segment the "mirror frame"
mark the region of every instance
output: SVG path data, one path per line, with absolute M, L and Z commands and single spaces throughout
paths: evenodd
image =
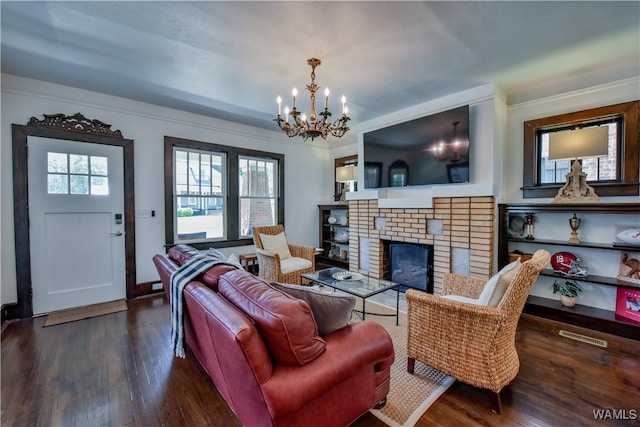
M 140 289 L 136 285 L 134 180 L 134 163 L 133 140 L 123 138 L 119 130 L 111 130 L 109 125 L 98 120 L 90 120 L 78 113 L 72 116 L 62 114 L 44 115 L 44 119 L 40 120 L 32 116 L 27 125 L 12 124 L 12 146 L 14 206 L 14 223 L 17 291 L 17 303 L 5 305 L 2 315 L 6 318 L 27 318 L 33 316 L 29 226 L 28 181 L 27 146 L 29 136 L 35 136 L 117 146 L 123 147 L 124 165 L 124 202 L 125 250 L 125 279 L 127 300 L 149 292 L 145 289 Z

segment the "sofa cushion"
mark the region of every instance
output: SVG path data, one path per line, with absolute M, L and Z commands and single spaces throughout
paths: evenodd
M 254 321 L 276 362 L 288 365 L 303 365 L 315 360 L 325 349 L 326 343 L 318 334 L 318 329 L 311 310 L 308 304 L 281 291 L 272 287 L 262 279 L 242 270 L 237 270 L 226 273 L 219 279 L 219 292 L 228 300 Z
M 320 335 L 323 336 L 341 328 L 348 324 L 352 316 L 352 312 L 356 303 L 356 299 L 354 296 L 338 292 L 328 291 L 321 290 L 314 286 L 304 286 L 273 282 L 271 285 L 283 291 L 296 298 L 303 300 L 308 304 L 312 311 L 317 324 Z
M 269 252 L 279 255 L 281 260 L 283 260 L 291 257 L 291 255 L 286 238 L 285 233 L 281 232 L 280 234 L 274 235 L 260 234 L 260 239 L 263 245 L 263 249 Z
M 201 278 L 201 282 L 214 291 L 218 291 L 219 278 L 228 272 L 237 269 L 237 267 L 231 265 L 223 264 L 218 264 L 209 269 L 203 274 Z

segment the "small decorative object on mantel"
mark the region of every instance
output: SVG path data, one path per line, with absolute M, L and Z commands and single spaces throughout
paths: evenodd
M 528 240 L 534 240 L 533 231 L 533 224 L 535 220 L 535 216 L 532 214 L 527 214 L 525 217 L 525 232 L 526 234 L 525 239 Z
M 580 244 L 580 239 L 579 241 L 578 236 L 577 229 L 579 228 L 581 220 L 577 217 L 575 213 L 574 213 L 572 218 L 569 219 L 569 223 L 571 230 L 572 230 L 570 239 L 568 241 L 569 244 Z
M 560 293 L 560 298 L 562 305 L 568 307 L 572 307 L 576 304 L 576 300 L 578 296 L 578 292 L 584 291 L 576 281 L 567 279 L 562 281 L 555 280 L 552 286 L 553 293 Z

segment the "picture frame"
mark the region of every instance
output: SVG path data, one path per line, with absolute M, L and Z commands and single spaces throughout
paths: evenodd
M 620 316 L 640 322 L 640 289 L 619 287 L 617 290 L 616 305 L 616 309 L 615 313 Z
M 364 171 L 364 176 L 365 188 L 377 188 L 381 187 L 382 166 L 382 162 L 365 162 Z
M 640 285 L 640 252 L 628 251 L 621 251 L 619 271 L 617 276 L 618 280 L 632 283 Z

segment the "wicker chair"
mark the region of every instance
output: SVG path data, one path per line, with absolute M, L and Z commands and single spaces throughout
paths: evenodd
M 260 237 L 260 234 L 273 235 L 277 235 L 285 231 L 283 225 L 277 225 L 273 226 L 255 227 L 252 230 L 253 238 L 255 245 L 259 268 L 259 276 L 269 281 L 293 284 L 300 284 L 300 275 L 306 273 L 315 272 L 315 248 L 304 246 L 288 244 L 289 250 L 293 258 L 301 258 L 312 262 L 310 267 L 294 271 L 287 271 L 287 268 L 283 271 L 282 263 L 279 254 L 266 251 Z
M 434 295 L 412 290 L 406 292 L 408 320 L 408 336 L 407 347 L 408 361 L 407 370 L 413 374 L 416 359 L 465 383 L 491 391 L 491 409 L 497 413 L 501 413 L 500 391 L 515 378 L 519 370 L 519 360 L 515 345 L 515 335 L 519 318 L 530 290 L 543 268 L 549 263 L 550 253 L 539 249 L 530 260 L 524 262 L 508 287 L 497 307 L 476 305 L 445 299 Z M 444 278 L 443 293 L 477 298 L 487 281 L 449 273 Z

